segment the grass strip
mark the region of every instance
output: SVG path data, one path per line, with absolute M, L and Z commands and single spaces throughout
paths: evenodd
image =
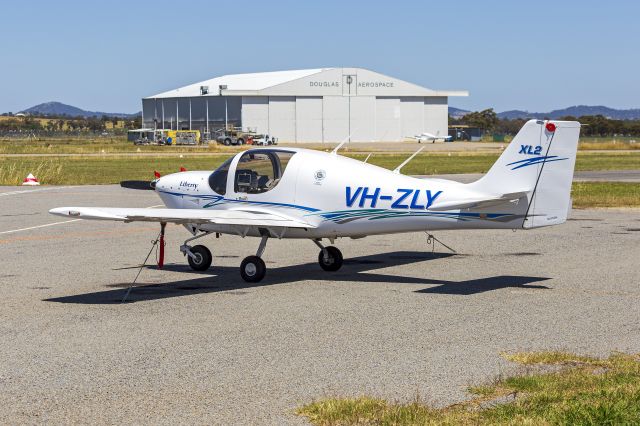
M 475 397 L 467 402 L 442 408 L 432 408 L 418 401 L 407 403 L 389 402 L 382 399 L 365 396 L 354 398 L 328 398 L 312 402 L 297 410 L 297 414 L 305 417 L 314 425 L 472 425 L 483 424 L 502 425 L 525 424 L 570 424 L 575 425 L 640 424 L 640 356 L 616 353 L 605 359 L 601 359 L 560 352 L 537 352 L 503 355 L 508 359 L 524 366 L 522 374 L 497 379 L 491 383 L 468 389 Z

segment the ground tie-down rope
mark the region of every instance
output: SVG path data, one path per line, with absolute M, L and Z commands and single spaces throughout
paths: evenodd
M 155 240 L 152 241 L 152 246 L 150 250 L 142 264 L 139 269 L 136 276 L 132 282 L 129 286 L 121 302 L 121 303 L 125 303 L 129 295 L 139 276 L 142 270 L 146 265 L 146 263 L 150 256 L 155 246 L 156 250 L 160 239 L 161 231 Z M 156 251 L 156 259 L 157 257 L 157 249 Z
M 431 245 L 432 249 L 432 255 L 435 255 L 435 242 L 437 242 L 452 252 L 452 253 L 457 254 L 457 251 L 445 244 L 441 241 L 439 240 L 433 235 L 427 232 L 426 231 L 427 237 L 427 245 Z

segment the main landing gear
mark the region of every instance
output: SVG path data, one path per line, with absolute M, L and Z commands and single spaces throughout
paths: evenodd
M 246 257 L 242 262 L 240 268 L 240 274 L 244 281 L 251 283 L 260 282 L 266 274 L 266 266 L 261 257 L 264 252 L 268 238 L 268 235 L 263 235 L 259 246 L 256 255 Z
M 245 258 L 241 263 L 240 268 L 240 274 L 243 280 L 249 283 L 254 283 L 259 282 L 266 276 L 266 267 L 265 262 L 261 258 L 265 250 L 269 235 L 263 234 L 258 248 L 256 254 Z M 200 235 L 187 239 L 179 250 L 185 255 L 191 268 L 196 271 L 205 271 L 212 265 L 212 255 L 209 249 L 202 245 L 191 246 L 187 243 L 210 234 L 212 232 L 203 232 Z M 319 238 L 312 240 L 320 249 L 318 256 L 318 262 L 321 268 L 325 271 L 331 272 L 339 270 L 343 263 L 343 256 L 341 252 L 337 247 L 331 246 L 324 247 Z
M 343 257 L 341 251 L 336 247 L 332 246 L 324 247 L 320 241 L 321 240 L 313 240 L 314 242 L 321 250 L 318 256 L 318 261 L 320 266 L 323 270 L 331 272 L 338 271 L 341 267 L 343 263 Z

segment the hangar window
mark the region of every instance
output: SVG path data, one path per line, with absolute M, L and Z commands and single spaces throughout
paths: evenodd
M 209 185 L 213 191 L 220 195 L 225 195 L 226 191 L 226 187 L 229 168 L 234 157 L 231 157 L 220 166 L 210 175 L 209 180 Z
M 242 155 L 236 168 L 235 179 L 235 191 L 240 193 L 257 194 L 266 192 L 274 188 L 280 181 L 290 160 L 294 153 L 290 151 L 270 150 L 255 150 L 249 151 Z

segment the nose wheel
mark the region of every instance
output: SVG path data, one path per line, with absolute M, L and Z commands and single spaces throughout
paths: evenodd
M 211 266 L 212 262 L 212 255 L 209 249 L 202 245 L 197 245 L 190 248 L 191 253 L 187 255 L 189 265 L 193 270 L 200 271 L 205 271 Z

